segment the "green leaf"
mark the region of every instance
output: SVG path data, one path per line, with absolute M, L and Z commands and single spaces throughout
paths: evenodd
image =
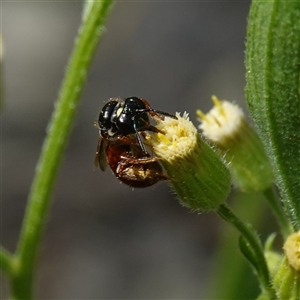
M 247 84 L 246 89 L 248 106 L 271 161 L 277 184 L 280 190 L 286 212 L 290 219 L 295 230 L 300 230 L 300 112 L 299 89 L 300 54 L 300 1 L 277 1 L 263 2 L 256 0 L 252 3 L 249 17 L 247 38 L 246 55 Z

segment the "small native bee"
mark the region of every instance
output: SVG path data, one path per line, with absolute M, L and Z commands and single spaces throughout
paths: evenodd
M 156 157 L 150 156 L 143 142 L 142 137 L 144 131 L 161 132 L 157 128 L 151 125 L 149 115 L 156 120 L 163 120 L 165 116 L 177 119 L 174 115 L 164 112 L 152 109 L 146 100 L 135 97 L 125 98 L 124 101 L 118 98 L 111 98 L 104 106 L 99 115 L 98 123 L 99 135 L 95 160 L 95 166 L 104 171 L 108 164 L 117 178 L 126 184 L 133 187 L 145 187 L 150 186 L 161 180 L 168 180 L 169 178 L 163 174 L 163 170 Z
M 108 142 L 106 146 L 106 151 L 101 153 L 106 153 L 106 157 L 105 158 L 117 178 L 124 183 L 132 187 L 145 187 L 150 186 L 162 180 L 168 180 L 169 178 L 163 174 L 163 170 L 156 157 L 145 156 L 138 145 L 129 144 L 125 144 L 118 142 Z M 98 163 L 97 152 L 96 154 L 96 164 Z M 99 162 L 103 164 L 102 157 Z

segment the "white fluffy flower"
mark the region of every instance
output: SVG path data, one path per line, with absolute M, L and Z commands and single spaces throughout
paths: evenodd
M 207 114 L 203 114 L 202 112 L 198 110 L 197 114 L 201 123 L 198 128 L 202 130 L 204 136 L 209 140 L 217 144 L 222 144 L 236 134 L 237 131 L 239 131 L 245 120 L 244 115 L 240 107 L 232 103 L 225 100 L 221 101 L 215 96 L 213 96 L 212 99 L 215 105 Z

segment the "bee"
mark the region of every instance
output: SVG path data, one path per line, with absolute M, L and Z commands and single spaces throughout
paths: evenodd
M 111 98 L 104 106 L 99 115 L 98 122 L 100 134 L 102 138 L 110 141 L 118 139 L 119 141 L 130 142 L 127 137 L 133 134 L 136 136 L 139 145 L 143 153 L 146 155 L 148 154 L 141 137 L 140 132 L 147 131 L 160 132 L 157 128 L 151 125 L 149 115 L 156 121 L 163 120 L 165 115 L 166 116 L 177 119 L 174 115 L 158 110 L 154 110 L 146 100 L 136 97 L 128 97 L 124 101 L 119 98 Z
M 133 187 L 148 187 L 160 181 L 169 179 L 163 172 L 162 168 L 158 161 L 158 157 L 153 157 L 144 154 L 138 145 L 121 143 L 117 141 L 115 142 L 103 142 L 97 147 L 100 147 L 100 152 L 96 152 L 96 165 L 100 162 L 100 168 L 103 169 L 103 161 L 105 158 L 113 172 L 118 179 L 127 185 Z M 105 150 L 101 149 L 106 143 Z M 97 157 L 102 155 L 103 157 Z M 104 157 L 105 153 L 106 157 Z
M 146 100 L 136 97 L 130 97 L 123 100 L 116 98 L 111 98 L 104 106 L 99 115 L 97 127 L 99 128 L 99 136 L 95 158 L 95 167 L 99 167 L 104 172 L 109 164 L 116 177 L 124 183 L 132 187 L 145 187 L 150 186 L 161 180 L 168 180 L 169 178 L 165 176 L 157 157 L 151 156 L 148 152 L 143 142 L 142 137 L 144 131 L 162 132 L 150 124 L 149 114 L 155 121 L 163 120 L 165 116 L 177 119 L 175 115 L 153 109 Z

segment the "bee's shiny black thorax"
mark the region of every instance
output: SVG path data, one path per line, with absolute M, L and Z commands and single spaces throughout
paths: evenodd
M 115 137 L 133 134 L 137 132 L 146 130 L 149 126 L 150 122 L 149 117 L 147 113 L 150 110 L 146 108 L 144 102 L 140 98 L 136 97 L 130 97 L 123 100 L 116 98 L 111 99 L 103 108 L 100 112 L 98 122 L 101 134 L 104 137 Z

